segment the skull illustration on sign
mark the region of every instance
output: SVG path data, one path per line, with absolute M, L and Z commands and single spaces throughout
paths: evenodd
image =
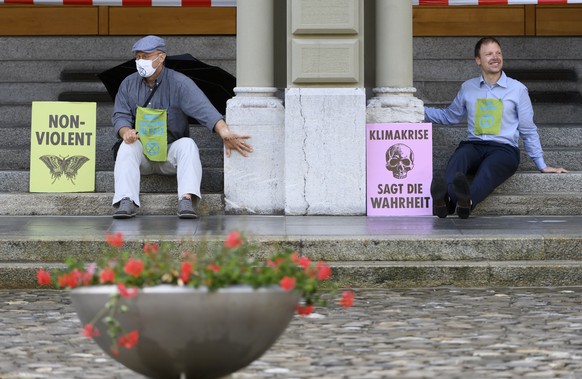
M 406 145 L 401 143 L 397 143 L 389 147 L 386 153 L 386 169 L 393 173 L 394 178 L 399 179 L 405 179 L 407 176 L 409 171 L 414 168 L 414 153 L 410 147 Z

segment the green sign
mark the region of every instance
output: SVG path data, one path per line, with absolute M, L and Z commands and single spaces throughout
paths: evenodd
M 149 160 L 157 162 L 163 162 L 167 160 L 167 112 L 164 110 L 149 108 L 138 107 L 136 114 L 136 128 L 138 135 L 143 147 L 143 152 Z
M 503 104 L 501 100 L 492 98 L 477 98 L 475 124 L 474 129 L 475 135 L 499 135 L 501 128 L 501 121 L 503 109 Z

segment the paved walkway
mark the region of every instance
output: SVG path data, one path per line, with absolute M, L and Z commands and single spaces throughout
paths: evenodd
M 582 287 L 570 288 L 484 289 L 460 289 L 374 290 L 356 289 L 356 302 L 354 308 L 344 309 L 332 304 L 329 308 L 320 308 L 310 317 L 295 317 L 285 333 L 265 355 L 243 370 L 233 375 L 233 379 L 268 378 L 370 379 L 381 378 L 440 378 L 444 379 L 503 378 L 582 378 Z M 298 236 L 305 238 L 388 238 L 405 235 L 411 238 L 440 235 L 467 237 L 520 234 L 531 235 L 567 235 L 577 239 L 582 237 L 582 216 L 477 217 L 462 221 L 455 217 L 442 220 L 433 217 L 401 218 L 242 216 L 209 217 L 194 221 L 167 216 L 150 216 L 121 221 L 106 217 L 0 217 L 0 240 L 50 240 L 103 238 L 106 232 L 122 231 L 129 240 L 153 235 L 180 238 L 206 234 L 225 235 L 232 229 L 239 229 L 257 237 Z M 91 341 L 80 334 L 81 326 L 71 305 L 66 291 L 44 290 L 0 290 L 0 379 L 27 378 L 91 379 L 136 379 L 140 377 L 112 360 Z
M 295 316 L 286 332 L 265 355 L 243 370 L 233 375 L 233 379 L 266 378 L 372 379 L 377 378 L 582 378 L 582 288 L 472 289 L 442 289 L 411 290 L 357 290 L 355 307 L 344 309 L 332 304 L 329 308 L 317 308 L 316 313 L 308 317 Z M 0 378 L 118 379 L 136 379 L 140 377 L 109 358 L 91 341 L 80 334 L 81 326 L 70 304 L 66 291 L 46 290 L 0 291 Z

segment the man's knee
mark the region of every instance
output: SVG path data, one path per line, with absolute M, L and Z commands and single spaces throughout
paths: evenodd
M 176 157 L 182 157 L 182 158 L 186 157 L 199 158 L 199 153 L 198 148 L 196 144 L 193 139 L 187 137 L 179 139 L 172 144 L 173 150 L 175 150 Z
M 117 159 L 122 158 L 127 159 L 131 157 L 139 157 L 142 153 L 142 149 L 141 144 L 136 142 L 134 143 L 128 144 L 124 142 L 120 145 L 118 152 Z

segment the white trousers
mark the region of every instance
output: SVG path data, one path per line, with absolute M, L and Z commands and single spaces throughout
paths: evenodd
M 186 194 L 191 194 L 201 198 L 200 190 L 202 175 L 202 167 L 199 155 L 199 150 L 193 139 L 186 137 L 178 140 L 169 145 L 167 161 L 163 162 L 150 162 L 143 153 L 143 147 L 139 140 L 131 144 L 123 142 L 120 146 L 114 168 L 115 193 L 112 204 L 116 207 L 122 198 L 129 197 L 139 208 L 140 179 L 142 175 L 158 174 L 167 175 L 177 175 L 178 193 L 179 198 Z

